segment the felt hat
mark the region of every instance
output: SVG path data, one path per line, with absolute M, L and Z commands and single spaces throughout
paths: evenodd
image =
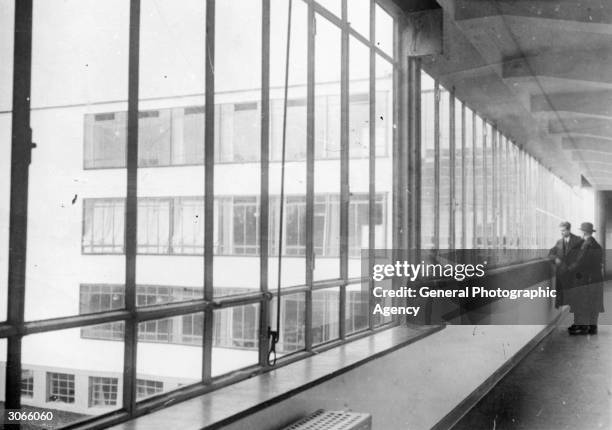
M 580 230 L 584 232 L 592 233 L 596 231 L 593 227 L 593 224 L 589 222 L 582 222 L 580 226 Z

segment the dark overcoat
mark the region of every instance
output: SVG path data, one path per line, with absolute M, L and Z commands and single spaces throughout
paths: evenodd
M 574 278 L 574 286 L 567 291 L 566 298 L 572 312 L 585 314 L 593 311 L 604 312 L 603 299 L 603 272 L 602 268 L 603 254 L 602 248 L 592 236 L 585 239 L 581 245 L 575 262 L 569 266 L 569 270 Z
M 556 295 L 555 306 L 558 307 L 569 304 L 567 298 L 567 290 L 575 285 L 574 274 L 570 272 L 569 267 L 574 264 L 578 256 L 583 239 L 571 233 L 569 239 L 569 243 L 565 245 L 563 237 L 557 241 L 556 245 L 550 249 L 548 257 L 553 261 L 557 258 L 561 261 L 556 266 Z

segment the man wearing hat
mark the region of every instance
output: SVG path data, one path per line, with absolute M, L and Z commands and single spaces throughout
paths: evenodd
M 549 259 L 554 262 L 556 269 L 556 297 L 555 306 L 558 307 L 568 304 L 566 296 L 566 292 L 573 284 L 574 280 L 572 274 L 568 271 L 568 267 L 575 262 L 582 244 L 583 240 L 579 237 L 571 233 L 571 224 L 564 220 L 559 226 L 561 234 L 561 238 L 557 242 L 555 246 L 549 251 Z
M 601 247 L 592 235 L 595 231 L 592 223 L 584 222 L 580 227 L 584 240 L 581 245 L 576 259 L 568 268 L 574 279 L 574 286 L 567 291 L 567 302 L 570 306 L 570 310 L 574 315 L 574 324 L 568 328 L 570 335 L 596 334 L 599 313 L 604 311 L 603 304 L 603 281 L 602 264 L 603 252 Z

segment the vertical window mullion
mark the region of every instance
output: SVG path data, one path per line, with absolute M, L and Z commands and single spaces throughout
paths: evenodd
M 261 293 L 267 293 L 269 288 L 268 282 L 269 226 L 269 160 L 270 156 L 269 152 L 270 98 L 269 90 L 270 80 L 270 0 L 262 0 L 262 32 L 261 107 L 260 164 L 261 174 L 259 208 L 259 235 L 258 239 L 260 263 L 260 289 Z M 268 333 L 270 329 L 270 309 L 271 301 L 265 298 L 260 302 L 259 335 L 258 351 L 259 355 L 259 365 L 264 367 L 268 366 Z M 282 300 L 278 296 L 276 300 Z
M 308 0 L 307 45 L 307 143 L 306 166 L 307 183 L 306 186 L 306 226 L 305 230 L 306 236 L 306 272 L 305 276 L 306 284 L 309 288 L 305 293 L 305 349 L 308 351 L 312 349 L 312 288 L 314 264 L 313 242 L 314 222 L 314 162 L 315 140 L 315 125 L 314 121 L 315 117 L 315 90 L 314 86 L 315 76 L 315 21 L 314 4 L 313 0 Z
M 505 248 L 507 244 L 507 238 L 505 225 L 506 219 L 505 215 L 506 205 L 505 201 L 507 193 L 505 188 L 507 184 L 506 177 L 505 148 L 505 137 L 499 132 L 498 151 L 499 179 L 499 185 L 500 219 L 500 231 L 501 245 Z
M 393 255 L 394 261 L 408 258 L 398 250 L 409 248 L 407 239 L 408 229 L 403 229 L 404 221 L 408 215 L 407 208 L 403 203 L 406 197 L 405 192 L 407 188 L 407 163 L 404 158 L 408 153 L 407 147 L 400 145 L 398 131 L 395 125 L 399 123 L 399 110 L 398 106 L 400 102 L 399 80 L 397 64 L 394 60 L 392 66 L 392 79 L 391 96 L 393 100 L 391 108 L 391 115 L 392 135 L 391 139 L 392 145 L 391 157 L 398 157 L 392 159 L 392 164 L 394 171 L 392 175 L 393 177 L 392 193 L 394 202 L 392 206 L 395 213 L 391 218 L 392 230 L 391 246 L 395 250 Z M 393 20 L 392 45 L 394 59 L 400 58 L 398 33 L 399 29 L 397 20 Z M 402 302 L 402 298 L 396 297 L 392 299 L 393 306 L 399 306 Z M 395 324 L 406 319 L 398 315 L 393 315 L 392 319 Z M 396 279 L 394 288 L 400 287 L 399 279 Z
M 32 0 L 15 1 L 13 71 L 12 138 L 11 145 L 11 173 L 9 245 L 9 264 L 7 322 L 15 327 L 20 328 L 24 321 L 25 282 L 26 261 L 29 165 L 31 156 L 30 102 L 32 43 Z M 7 357 L 5 395 L 7 409 L 21 409 L 21 366 L 22 336 L 16 335 L 7 338 Z
M 130 5 L 128 92 L 127 152 L 127 187 L 125 209 L 124 241 L 125 253 L 125 308 L 134 315 L 125 321 L 124 348 L 123 403 L 123 407 L 128 413 L 132 414 L 135 408 L 136 399 L 135 390 L 138 325 L 134 317 L 136 309 L 136 268 L 138 207 L 137 200 L 137 186 L 139 117 L 138 113 L 139 81 L 139 50 L 140 28 L 140 0 L 131 0 Z
M 476 112 L 472 110 L 472 125 L 471 123 L 472 129 L 472 172 L 473 170 L 472 179 L 472 196 L 473 194 L 472 203 L 473 216 L 472 219 L 473 224 L 472 227 L 472 244 L 473 248 L 476 248 L 478 234 L 477 230 L 478 222 L 478 198 L 476 180 L 477 176 L 476 172 L 477 164 L 477 153 L 476 155 L 477 143 Z
M 206 65 L 205 78 L 205 106 L 204 161 L 205 166 L 204 185 L 205 194 L 204 199 L 204 300 L 213 301 L 213 273 L 214 203 L 214 159 L 215 153 L 214 149 L 215 129 L 215 81 L 214 77 L 215 63 L 215 0 L 206 0 L 206 28 L 205 61 Z M 204 312 L 202 375 L 203 383 L 210 383 L 213 340 L 213 308 L 207 307 Z
M 497 248 L 501 248 L 503 245 L 502 207 L 502 202 L 503 194 L 501 190 L 502 186 L 502 176 L 503 174 L 501 162 L 502 150 L 502 138 L 500 132 L 493 126 L 493 146 L 493 169 L 494 173 L 493 184 L 494 182 L 493 193 L 494 198 L 493 203 L 495 230 L 495 241 Z
M 376 78 L 375 74 L 376 54 L 373 45 L 375 38 L 375 0 L 370 0 L 370 39 L 372 43 L 369 49 L 370 53 L 369 58 L 369 91 L 370 95 L 369 116 L 369 177 L 368 200 L 369 221 L 368 248 L 368 253 L 369 267 L 376 262 L 372 251 L 375 247 L 375 207 L 376 187 L 375 183 L 376 155 L 376 130 L 375 126 L 376 122 Z M 369 329 L 374 329 L 374 324 L 373 311 L 375 304 L 372 292 L 374 280 L 368 276 L 368 325 Z
M 523 183 L 522 197 L 523 203 L 523 207 L 521 219 L 524 220 L 528 220 L 528 197 L 527 192 L 528 188 L 527 175 L 527 153 L 523 150 L 521 150 L 522 165 L 521 168 L 521 175 Z M 529 240 L 531 234 L 524 229 L 524 240 L 523 240 L 525 248 L 530 248 L 530 244 Z M 529 227 L 527 223 L 527 230 Z
M 422 172 L 421 155 L 421 142 L 422 138 L 421 133 L 421 76 L 420 59 L 417 57 L 409 58 L 408 66 L 410 74 L 408 100 L 409 106 L 408 117 L 410 132 L 409 137 L 412 148 L 413 156 L 411 162 L 410 168 L 413 172 L 412 177 L 413 184 L 410 190 L 413 197 L 411 202 L 412 208 L 411 224 L 413 224 L 412 231 L 413 244 L 412 249 L 421 249 L 421 188 L 422 184 L 421 179 Z
M 517 152 L 517 158 L 518 180 L 518 208 L 519 218 L 523 223 L 524 217 L 524 186 L 523 173 L 524 175 L 523 166 L 523 152 L 521 147 L 518 147 Z M 519 228 L 519 239 L 520 247 L 524 249 L 526 248 L 525 237 L 523 230 Z
M 455 175 L 456 168 L 455 163 L 456 156 L 455 151 L 455 101 L 454 88 L 449 93 L 449 121 L 448 125 L 449 129 L 449 198 L 449 243 L 449 249 L 455 249 L 455 199 L 455 184 L 456 180 Z
M 339 334 L 341 340 L 346 337 L 345 317 L 346 313 L 346 285 L 348 277 L 348 235 L 349 203 L 349 146 L 348 142 L 349 120 L 349 84 L 348 80 L 349 70 L 349 38 L 348 29 L 345 25 L 347 21 L 347 0 L 342 0 L 341 54 L 341 87 L 340 102 L 341 106 L 340 129 L 341 136 L 340 141 L 341 148 L 340 153 L 340 209 L 340 276 L 342 280 L 339 293 Z
M 497 231 L 498 219 L 497 186 L 497 177 L 498 173 L 497 166 L 497 130 L 493 124 L 491 127 L 491 209 L 492 229 L 491 245 L 493 248 L 497 248 L 499 244 L 499 239 Z
M 461 167 L 462 171 L 461 180 L 461 186 L 462 190 L 461 195 L 461 224 L 462 228 L 461 239 L 461 243 L 460 247 L 463 249 L 466 248 L 466 229 L 467 225 L 466 220 L 466 202 L 467 192 L 466 188 L 468 184 L 466 182 L 466 110 L 465 104 L 461 102 Z
M 439 83 L 436 79 L 434 86 L 434 248 L 439 250 L 440 242 L 440 182 L 440 130 L 440 90 Z
M 497 162 L 498 168 L 497 172 L 498 180 L 497 178 L 498 198 L 499 212 L 498 233 L 498 240 L 499 248 L 505 248 L 504 219 L 504 207 L 505 209 L 504 200 L 505 196 L 504 189 L 504 167 L 503 160 L 504 150 L 503 152 L 504 144 L 504 138 L 501 132 L 498 129 L 497 138 Z
M 486 250 L 488 247 L 488 214 L 487 207 L 488 203 L 487 182 L 487 124 L 485 120 L 481 118 L 482 126 L 482 177 L 483 181 L 482 185 L 483 189 L 483 209 L 482 216 L 483 214 L 482 237 L 483 242 L 482 245 Z
M 507 243 L 509 247 L 513 247 L 512 244 L 512 236 L 511 221 L 513 218 L 511 212 L 511 184 L 512 176 L 510 154 L 509 150 L 511 143 L 507 137 L 505 140 L 504 154 L 505 153 L 504 159 L 505 171 L 505 196 L 506 202 L 505 207 L 506 231 Z

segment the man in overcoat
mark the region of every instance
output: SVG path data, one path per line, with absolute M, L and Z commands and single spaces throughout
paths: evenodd
M 603 301 L 603 273 L 602 268 L 603 252 L 602 248 L 592 236 L 595 231 L 592 223 L 584 222 L 579 229 L 583 232 L 584 240 L 580 247 L 576 260 L 568 268 L 574 279 L 574 286 L 567 291 L 566 297 L 571 311 L 574 315 L 574 325 L 568 329 L 571 335 L 596 334 L 598 317 L 600 312 L 604 312 Z
M 561 237 L 550 251 L 548 256 L 550 260 L 554 262 L 556 270 L 556 295 L 555 306 L 558 307 L 568 304 L 566 294 L 567 290 L 573 286 L 574 282 L 574 278 L 568 269 L 575 261 L 578 255 L 583 239 L 571 233 L 571 224 L 566 221 L 559 225 Z

